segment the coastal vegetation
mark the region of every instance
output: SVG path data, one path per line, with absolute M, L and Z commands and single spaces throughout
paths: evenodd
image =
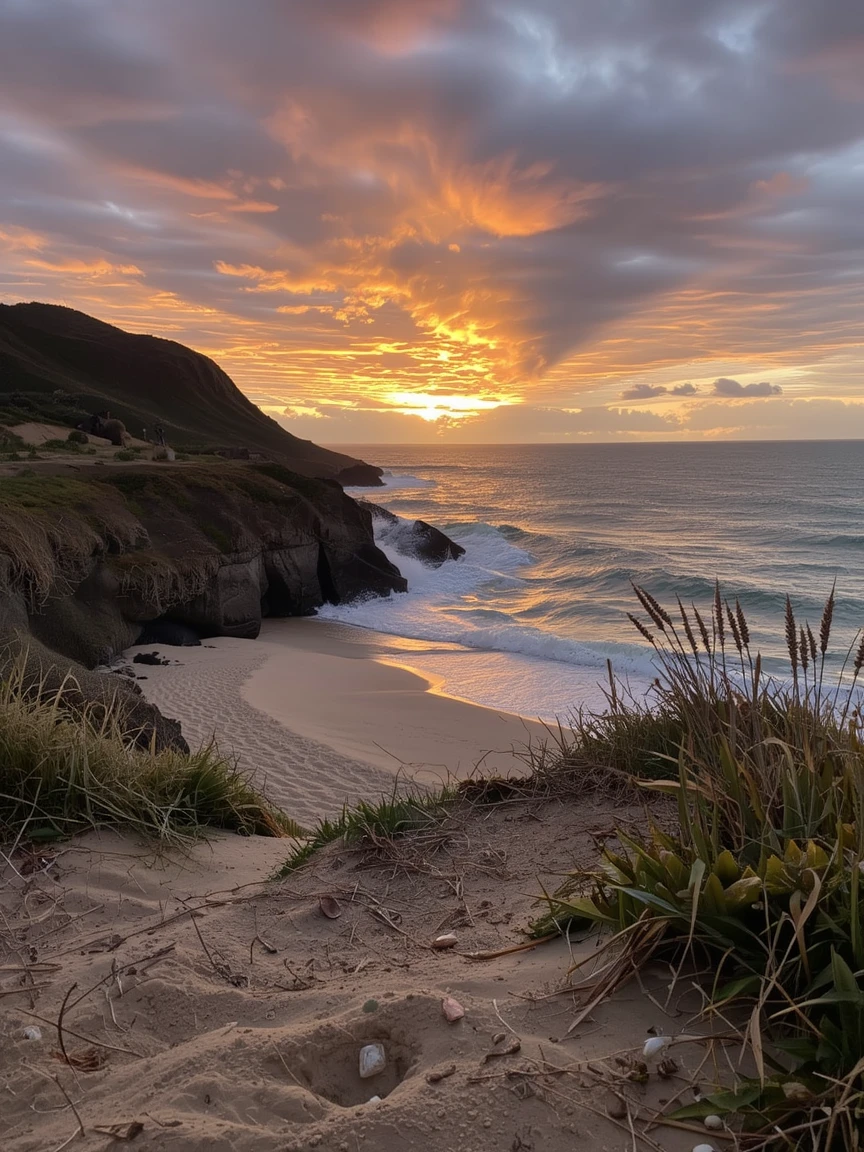
M 82 707 L 73 710 L 66 705 L 65 685 L 53 694 L 29 683 L 23 661 L 0 683 L 0 842 L 11 844 L 52 840 L 99 828 L 110 828 L 132 832 L 166 844 L 183 845 L 211 828 L 267 836 L 300 835 L 301 829 L 257 791 L 232 760 L 221 754 L 214 744 L 186 753 L 170 748 L 141 747 L 116 710 Z
M 706 1016 L 740 1021 L 740 1042 L 751 1058 L 755 1074 L 672 1114 L 680 1122 L 720 1114 L 753 1135 L 752 1147 L 843 1149 L 859 1148 L 864 1101 L 864 923 L 864 746 L 856 687 L 864 665 L 864 640 L 848 651 L 845 682 L 828 685 L 825 675 L 835 602 L 831 592 L 816 633 L 797 620 L 787 598 L 785 628 L 791 678 L 782 684 L 765 675 L 760 656 L 752 652 L 747 621 L 740 605 L 724 602 L 718 586 L 710 615 L 678 603 L 673 615 L 641 588 L 635 591 L 646 616 L 632 621 L 656 652 L 658 675 L 650 708 L 621 695 L 613 680 L 605 715 L 578 718 L 571 743 L 561 747 L 555 768 L 562 780 L 572 781 L 596 766 L 629 777 L 640 790 L 674 797 L 678 818 L 672 830 L 654 825 L 641 837 L 618 832 L 618 848 L 605 848 L 600 868 L 576 870 L 545 901 L 546 911 L 532 927 L 536 937 L 597 925 L 608 932 L 603 946 L 610 960 L 594 992 L 606 996 L 651 959 L 712 974 L 706 993 Z

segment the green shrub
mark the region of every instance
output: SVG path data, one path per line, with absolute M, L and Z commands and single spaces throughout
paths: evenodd
M 89 442 L 89 437 L 83 430 L 75 428 L 68 433 L 67 440 L 69 443 L 73 443 L 81 445 L 87 445 Z
M 708 1113 L 730 1113 L 745 1127 L 766 1135 L 759 1147 L 770 1147 L 776 1133 L 807 1130 L 807 1149 L 845 1149 L 855 1147 L 864 1113 L 864 745 L 861 718 L 854 695 L 864 663 L 864 641 L 850 653 L 846 686 L 826 687 L 824 673 L 834 611 L 833 589 L 817 635 L 796 621 L 788 598 L 785 625 L 792 684 L 782 685 L 765 676 L 760 656 L 751 652 L 748 626 L 740 605 L 723 602 L 718 586 L 711 612 L 703 616 L 678 604 L 678 624 L 648 593 L 636 591 L 649 622 L 633 619 L 656 650 L 656 713 L 622 703 L 587 728 L 589 742 L 581 748 L 576 734 L 575 760 L 596 749 L 610 759 L 614 749 L 624 747 L 623 763 L 640 764 L 632 746 L 651 750 L 643 788 L 668 793 L 678 801 L 678 829 L 673 834 L 654 828 L 641 839 L 618 833 L 621 851 L 605 850 L 601 871 L 577 870 L 546 900 L 547 912 L 532 926 L 536 935 L 594 922 L 616 933 L 620 973 L 632 971 L 649 955 L 679 964 L 694 953 L 717 974 L 710 994 L 711 1009 L 747 1006 L 749 1024 L 742 1034 L 758 1070 L 758 1079 L 741 1081 L 732 1094 L 716 1095 L 671 1115 L 682 1122 Z M 776 1134 L 776 1147 L 803 1146 Z M 666 779 L 656 779 L 659 763 L 666 763 Z

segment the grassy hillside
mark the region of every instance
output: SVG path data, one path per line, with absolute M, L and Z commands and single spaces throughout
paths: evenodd
M 223 370 L 209 358 L 173 341 L 129 333 L 69 308 L 37 303 L 0 305 L 0 425 L 36 420 L 74 425 L 84 415 L 107 408 L 137 437 L 161 420 L 171 444 L 182 449 L 225 447 L 247 448 L 289 465 L 295 471 L 310 475 L 334 477 L 357 461 L 293 436 L 248 400 Z

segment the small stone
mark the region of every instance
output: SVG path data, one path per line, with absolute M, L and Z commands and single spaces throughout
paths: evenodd
M 450 949 L 456 946 L 458 942 L 456 935 L 451 933 L 439 936 L 432 941 L 432 948 L 435 950 L 445 950 Z
M 437 1083 L 455 1074 L 456 1070 L 456 1065 L 452 1064 L 442 1069 L 436 1069 L 428 1073 L 426 1078 L 428 1083 L 432 1084 Z
M 373 1095 L 375 1096 L 370 1097 L 366 1104 L 376 1104 L 382 1102 L 382 1098 L 378 1095 Z
M 706 1128 L 710 1130 L 722 1130 L 724 1127 L 724 1123 L 720 1116 L 712 1114 L 704 1118 L 703 1123 Z
M 656 1036 L 648 1039 L 645 1043 L 643 1049 L 643 1057 L 647 1059 L 656 1056 L 666 1048 L 671 1042 L 671 1037 L 663 1036 Z
M 442 1012 L 448 1022 L 453 1023 L 461 1019 L 465 1016 L 465 1009 L 458 1001 L 451 997 L 445 997 L 442 1001 Z
M 41 1041 L 42 1037 L 41 1029 L 35 1026 L 28 1026 L 23 1031 L 24 1038 L 30 1041 Z
M 605 1103 L 605 1112 L 610 1118 L 619 1119 L 625 1118 L 628 1113 L 627 1104 L 616 1094 L 609 1091 Z
M 386 1054 L 383 1046 L 378 1042 L 362 1047 L 359 1054 L 359 1075 L 361 1079 L 371 1078 L 381 1073 L 386 1066 Z
M 500 1032 L 493 1035 L 492 1040 L 493 1045 L 500 1044 L 505 1039 L 506 1035 L 504 1032 Z
M 692 1152 L 715 1152 L 713 1145 L 708 1144 L 704 1143 L 700 1143 L 693 1148 Z

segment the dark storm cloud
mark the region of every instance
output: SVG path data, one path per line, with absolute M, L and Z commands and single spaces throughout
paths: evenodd
M 765 397 L 782 393 L 782 387 L 768 382 L 749 383 L 745 385 L 734 379 L 726 378 L 720 378 L 714 381 L 712 390 L 715 397 Z
M 296 358 L 304 396 L 338 378 L 348 390 L 439 386 L 454 392 L 530 391 L 538 375 L 570 356 L 574 367 L 558 399 L 580 390 L 580 379 L 635 375 L 640 367 L 747 358 L 767 365 L 815 361 L 863 342 L 864 284 L 860 205 L 864 189 L 864 7 L 856 0 L 702 0 L 607 0 L 314 0 L 64 0 L 0 0 L 0 290 L 74 300 L 84 277 L 87 303 L 117 301 L 91 280 L 109 275 L 127 282 L 128 313 L 146 324 L 163 315 L 194 337 L 263 370 L 249 349 L 256 338 L 274 351 L 266 370 L 277 373 L 279 347 Z M 692 386 L 637 384 L 620 393 L 628 401 L 694 394 Z M 715 397 L 768 396 L 780 386 L 723 384 Z

